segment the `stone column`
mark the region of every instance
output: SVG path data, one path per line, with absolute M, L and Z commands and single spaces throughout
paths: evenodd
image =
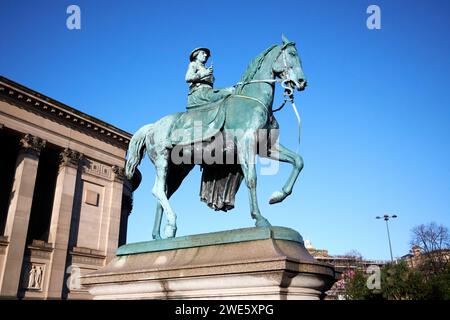
M 49 281 L 47 293 L 47 297 L 61 299 L 64 283 L 63 285 L 66 269 L 66 262 L 70 229 L 76 184 L 79 164 L 82 154 L 70 149 L 65 149 L 60 155 L 60 165 L 56 183 L 50 228 L 48 242 L 53 244 L 54 248 L 52 259 L 50 265 Z
M 21 148 L 17 160 L 14 181 L 10 197 L 10 201 L 4 235 L 8 238 L 9 243 L 4 256 L 3 270 L 0 270 L 0 276 L 3 276 L 0 280 L 0 294 L 3 296 L 16 297 L 18 291 L 21 271 L 31 209 L 39 160 L 40 150 L 45 147 L 46 141 L 27 133 L 20 141 Z
M 114 179 L 112 183 L 111 190 L 111 201 L 109 207 L 109 223 L 107 240 L 106 253 L 107 259 L 107 263 L 113 258 L 115 257 L 115 252 L 117 248 L 119 240 L 119 236 L 120 228 L 122 197 L 124 180 L 125 178 L 124 173 L 124 169 L 117 166 L 113 166 L 112 170 L 114 174 Z

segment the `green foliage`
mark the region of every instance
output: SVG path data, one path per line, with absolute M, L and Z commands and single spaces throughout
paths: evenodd
M 366 284 L 368 276 L 361 270 L 358 270 L 354 272 L 348 272 L 344 273 L 345 290 L 346 294 L 346 298 L 352 300 L 369 300 L 378 298 L 378 295 L 373 294 L 372 290 L 369 290 Z
M 429 292 L 428 292 L 430 299 L 439 300 L 450 300 L 450 266 L 448 266 L 446 270 L 440 274 L 431 278 L 429 281 Z
M 401 300 L 450 300 L 450 233 L 447 227 L 434 223 L 430 223 L 426 225 L 423 224 L 415 227 L 411 230 L 412 234 L 411 243 L 413 247 L 413 255 L 409 259 L 410 265 L 406 261 L 402 261 L 396 264 L 393 263 L 385 265 L 381 270 L 380 279 L 381 290 L 370 290 L 367 286 L 367 279 L 371 276 L 362 270 L 356 271 L 351 271 L 344 273 L 344 278 L 341 282 L 340 290 L 345 290 L 347 299 L 363 300 L 372 299 Z M 416 249 L 421 250 L 417 256 Z
M 415 269 L 409 268 L 406 262 L 403 261 L 397 264 L 389 264 L 383 267 L 381 274 L 381 289 L 383 298 L 390 300 L 422 300 L 427 299 L 428 292 L 428 286 L 422 273 Z
M 450 268 L 447 268 L 445 272 L 429 277 L 423 271 L 409 267 L 405 261 L 402 261 L 397 264 L 387 264 L 381 270 L 381 290 L 372 290 L 368 289 L 367 284 L 368 274 L 361 270 L 355 271 L 353 276 L 345 278 L 345 288 L 347 299 L 360 300 L 385 299 L 386 300 L 450 300 Z

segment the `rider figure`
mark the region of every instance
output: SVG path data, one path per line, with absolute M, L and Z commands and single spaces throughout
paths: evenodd
M 189 110 L 206 104 L 215 102 L 230 95 L 234 92 L 234 87 L 219 89 L 213 89 L 214 80 L 212 64 L 208 69 L 205 65 L 210 55 L 210 49 L 201 47 L 193 50 L 190 55 L 190 62 L 186 73 L 185 80 L 189 85 L 189 89 L 187 109 Z

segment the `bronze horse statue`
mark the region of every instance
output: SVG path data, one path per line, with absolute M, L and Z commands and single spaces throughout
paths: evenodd
M 201 198 L 216 210 L 228 210 L 234 207 L 234 197 L 243 178 L 248 189 L 250 198 L 251 217 L 256 220 L 257 227 L 270 226 L 268 220 L 260 214 L 256 194 L 257 178 L 255 164 L 255 154 L 272 159 L 289 163 L 293 166 L 292 172 L 282 189 L 273 193 L 270 199 L 271 204 L 283 201 L 291 193 L 296 180 L 303 167 L 302 157 L 278 143 L 266 142 L 277 140 L 279 127 L 272 110 L 276 82 L 282 81 L 286 90 L 292 95 L 294 89 L 303 90 L 307 84 L 295 44 L 283 36 L 282 44 L 271 46 L 252 60 L 237 86 L 234 94 L 212 105 L 193 111 L 168 115 L 154 123 L 143 126 L 133 136 L 130 142 L 125 172 L 128 179 L 132 178 L 146 151 L 156 170 L 156 179 L 152 192 L 157 200 L 157 205 L 154 226 L 152 235 L 154 239 L 161 239 L 160 232 L 162 213 L 165 212 L 168 220 L 165 229 L 165 237 L 174 237 L 177 229 L 175 212 L 172 210 L 169 199 L 195 165 L 199 164 L 203 167 Z M 238 159 L 236 164 L 207 163 L 203 161 L 188 161 L 180 162 L 174 161 L 174 154 L 180 156 L 179 146 L 183 146 L 181 153 L 184 159 L 191 159 L 196 152 L 217 146 L 217 141 L 223 141 L 220 136 L 226 136 L 229 143 L 218 148 Z M 203 127 L 205 132 L 198 138 L 192 138 L 192 121 L 208 119 Z M 180 142 L 174 132 L 181 128 L 185 131 L 184 141 Z M 265 142 L 266 150 L 255 148 Z

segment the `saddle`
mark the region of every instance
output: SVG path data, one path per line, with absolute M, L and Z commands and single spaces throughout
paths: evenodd
M 225 102 L 229 97 L 229 96 L 215 102 L 202 105 L 182 113 L 179 113 L 179 117 L 172 125 L 170 129 L 170 137 L 172 145 L 185 145 L 208 140 L 219 132 L 223 127 L 225 120 Z
M 223 127 L 225 122 L 226 100 L 231 96 L 228 96 L 215 102 L 203 105 L 190 109 L 186 112 L 180 113 L 170 129 L 170 137 L 172 145 L 187 145 L 199 142 L 208 141 L 219 134 Z M 235 196 L 241 183 L 243 176 L 240 165 L 236 164 L 226 165 L 209 165 L 203 164 L 200 193 L 200 199 L 215 210 L 227 211 L 234 208 Z

